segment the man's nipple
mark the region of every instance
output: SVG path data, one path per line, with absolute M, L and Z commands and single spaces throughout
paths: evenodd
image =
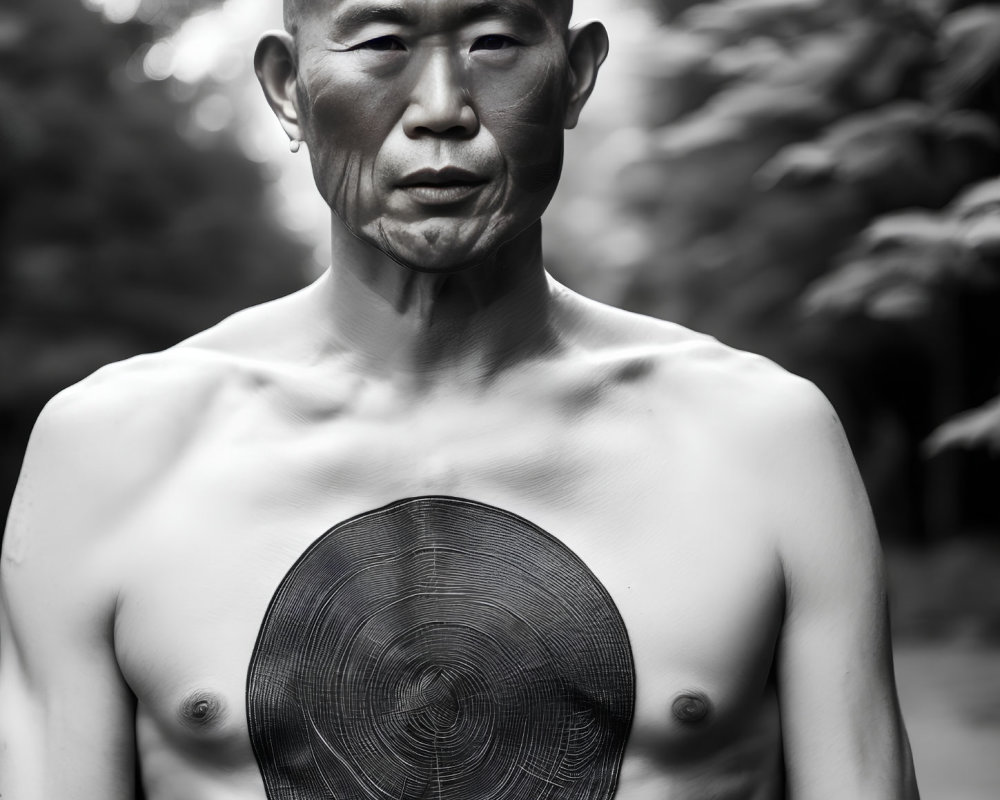
M 671 706 L 672 713 L 675 719 L 684 724 L 690 725 L 702 723 L 712 714 L 712 704 L 708 697 L 702 692 L 686 692 L 676 697 Z
M 197 729 L 204 729 L 212 727 L 221 720 L 224 714 L 224 704 L 220 697 L 210 692 L 199 691 L 191 694 L 181 703 L 180 714 L 181 719 L 187 726 Z

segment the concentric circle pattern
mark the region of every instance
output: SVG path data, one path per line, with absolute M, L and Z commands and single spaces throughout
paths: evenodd
M 429 497 L 406 500 L 336 525 L 304 554 L 280 585 L 263 622 L 249 669 L 247 707 L 250 734 L 269 800 L 606 800 L 613 796 L 631 724 L 634 700 L 634 669 L 626 628 L 609 594 L 582 561 L 553 536 L 511 513 L 463 499 Z

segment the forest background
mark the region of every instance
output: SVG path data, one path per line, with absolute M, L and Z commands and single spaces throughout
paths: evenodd
M 557 279 L 594 298 L 693 327 L 737 347 L 756 351 L 817 382 L 836 405 L 858 458 L 889 555 L 895 632 L 901 641 L 1000 644 L 1000 94 L 1000 3 L 953 0 L 577 0 L 578 15 L 606 18 L 616 46 L 580 129 L 569 135 L 565 181 L 546 219 L 546 260 Z M 305 157 L 294 159 L 253 84 L 249 58 L 257 33 L 281 19 L 276 0 L 5 0 L 0 18 L 0 504 L 8 505 L 31 425 L 47 398 L 105 363 L 170 345 L 241 307 L 289 292 L 314 277 L 327 261 L 324 213 L 309 184 Z M 972 714 L 976 723 L 1000 731 L 1000 680 Z

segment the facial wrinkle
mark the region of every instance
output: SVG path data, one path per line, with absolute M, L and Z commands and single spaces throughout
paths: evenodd
M 269 800 L 326 800 L 330 797 L 390 800 L 611 800 L 615 792 L 634 707 L 635 673 L 627 631 L 610 595 L 584 563 L 561 542 L 528 521 L 497 508 L 458 498 L 424 497 L 401 501 L 338 524 L 311 546 L 283 579 L 265 615 L 248 671 L 247 712 L 251 740 Z
M 338 196 L 335 207 L 343 209 L 346 220 L 356 219 L 357 212 L 360 207 L 360 193 L 359 189 L 360 179 L 360 158 L 352 155 L 345 164 L 338 183 Z
M 358 211 L 364 207 L 364 177 L 363 160 L 355 156 L 349 162 L 346 182 L 349 197 L 344 201 L 348 204 L 353 202 L 353 208 L 348 218 L 358 218 L 362 227 L 367 226 L 368 221 L 362 217 Z M 357 231 L 352 231 L 356 236 Z

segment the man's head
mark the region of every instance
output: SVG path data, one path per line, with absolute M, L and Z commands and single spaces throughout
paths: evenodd
M 575 125 L 607 51 L 607 34 L 599 22 L 568 29 L 572 0 L 295 0 L 286 0 L 290 33 L 266 34 L 258 48 L 255 66 L 269 100 L 289 136 L 308 142 L 316 184 L 329 206 L 354 234 L 408 267 L 424 271 L 449 271 L 482 263 L 505 244 L 536 224 L 554 192 L 561 167 L 563 130 Z
M 283 16 L 285 29 L 294 35 L 297 31 L 301 20 L 305 12 L 312 10 L 316 10 L 317 6 L 322 7 L 324 3 L 316 3 L 311 0 L 283 0 Z M 564 27 L 568 27 L 573 11 L 573 0 L 549 0 L 538 4 L 550 6 L 552 11 L 561 17 L 560 24 Z

